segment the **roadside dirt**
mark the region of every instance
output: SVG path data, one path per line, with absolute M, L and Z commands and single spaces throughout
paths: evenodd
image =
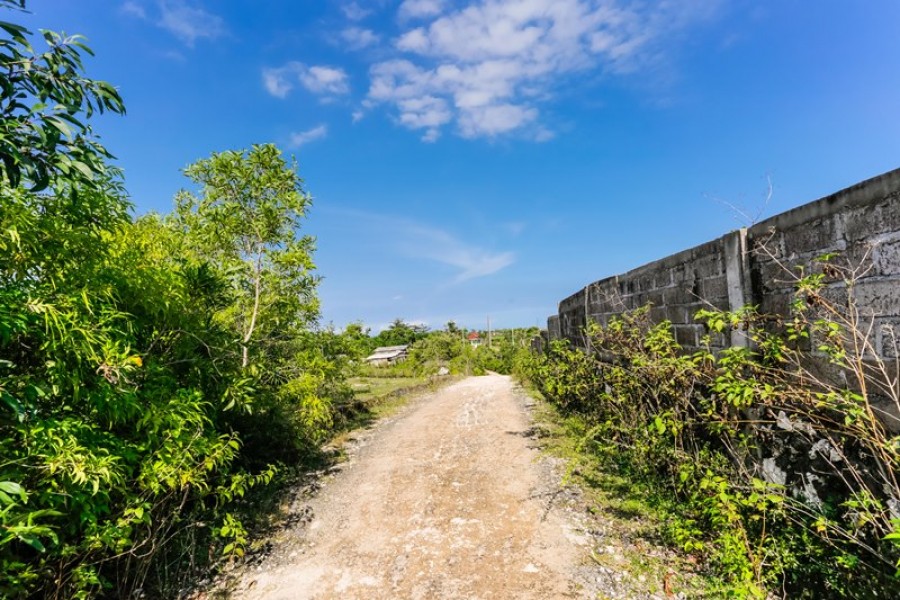
M 552 464 L 542 458 L 531 435 L 525 396 L 503 375 L 470 378 L 420 399 L 355 441 L 340 472 L 326 478 L 313 498 L 294 508 L 309 517 L 283 532 L 264 561 L 243 571 L 228 595 L 233 598 L 264 599 L 396 598 L 425 599 L 496 599 L 596 598 L 597 591 L 585 586 L 581 576 L 589 542 L 554 501 L 561 491 Z

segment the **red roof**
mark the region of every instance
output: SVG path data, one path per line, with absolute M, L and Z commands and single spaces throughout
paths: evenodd
M 475 340 L 480 339 L 480 334 L 476 331 L 472 331 L 467 337 L 468 340 Z

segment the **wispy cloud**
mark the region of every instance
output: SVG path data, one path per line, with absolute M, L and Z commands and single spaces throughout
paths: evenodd
M 296 85 L 300 85 L 312 93 L 323 96 L 333 96 L 346 94 L 350 91 L 347 73 L 341 68 L 326 66 L 308 66 L 302 63 L 294 61 L 288 63 L 281 67 L 263 69 L 262 76 L 264 88 L 272 95 L 279 98 L 285 98 Z
M 290 137 L 289 144 L 291 148 L 297 148 L 313 141 L 321 139 L 326 137 L 328 133 L 327 125 L 322 124 L 305 131 L 291 134 Z
M 209 12 L 201 7 L 187 2 L 163 0 L 159 2 L 160 15 L 159 26 L 167 30 L 189 47 L 193 47 L 196 41 L 200 39 L 215 39 L 226 34 L 227 30 L 224 20 L 219 16 Z
M 341 6 L 341 10 L 348 19 L 352 21 L 360 21 L 371 15 L 374 11 L 370 9 L 362 7 L 358 2 L 351 2 Z
M 129 0 L 121 4 L 120 11 L 124 14 L 143 19 L 147 17 L 145 8 L 141 4 L 134 0 Z
M 405 0 L 397 11 L 401 23 L 409 23 L 393 43 L 400 55 L 370 66 L 369 105 L 385 104 L 396 110 L 398 122 L 409 129 L 424 130 L 424 141 L 435 141 L 443 128 L 453 124 L 464 138 L 493 137 L 518 132 L 536 141 L 548 141 L 554 133 L 540 122 L 539 102 L 549 97 L 559 80 L 579 71 L 596 70 L 607 73 L 630 73 L 651 62 L 660 54 L 664 40 L 713 14 L 721 0 L 693 0 L 688 2 L 628 0 L 474 0 L 461 5 L 440 0 Z
M 432 17 L 439 15 L 444 10 L 446 2 L 443 0 L 404 0 L 398 11 L 398 16 L 402 19 L 412 19 Z
M 487 249 L 475 243 L 469 242 L 445 230 L 406 218 L 351 210 L 339 210 L 340 213 L 348 218 L 357 219 L 376 229 L 385 240 L 390 240 L 395 251 L 408 258 L 417 259 L 424 259 L 452 267 L 458 272 L 450 283 L 457 284 L 494 274 L 515 263 L 515 254 L 509 251 L 499 252 Z
M 205 39 L 212 40 L 227 35 L 228 31 L 223 18 L 205 9 L 198 3 L 185 0 L 158 0 L 154 3 L 138 0 L 127 0 L 120 5 L 120 11 L 126 15 L 150 22 L 172 34 L 188 47 L 192 48 L 198 40 Z

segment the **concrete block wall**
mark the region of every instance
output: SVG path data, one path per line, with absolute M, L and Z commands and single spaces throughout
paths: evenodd
M 773 217 L 755 225 L 624 273 L 592 283 L 560 302 L 558 312 L 547 321 L 550 339 L 567 339 L 579 347 L 586 347 L 583 331 L 589 319 L 604 325 L 614 316 L 650 304 L 653 321 L 671 321 L 677 340 L 688 350 L 695 349 L 706 331 L 693 317 L 703 307 L 735 310 L 748 304 L 758 305 L 763 313 L 788 315 L 797 273 L 822 272 L 822 263 L 815 259 L 827 253 L 838 253 L 838 264 L 861 267 L 853 293 L 861 313 L 871 324 L 877 354 L 884 359 L 897 357 L 895 337 L 900 339 L 900 168 L 868 180 L 834 194 Z M 738 331 L 712 341 L 718 348 L 745 343 Z M 848 292 L 842 278 L 827 279 L 827 292 L 839 296 Z
M 793 294 L 797 273 L 823 273 L 822 263 L 815 259 L 827 253 L 837 254 L 833 264 L 855 271 L 857 277 L 851 293 L 859 310 L 862 326 L 871 327 L 875 352 L 880 358 L 895 358 L 897 349 L 892 332 L 900 333 L 900 169 L 866 181 L 825 198 L 770 218 L 750 228 L 746 235 L 751 260 L 750 281 L 750 298 L 764 313 L 785 314 Z M 840 301 L 849 293 L 843 278 L 825 272 L 826 287 L 824 295 Z

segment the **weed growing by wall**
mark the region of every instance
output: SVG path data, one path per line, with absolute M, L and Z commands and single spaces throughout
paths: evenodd
M 734 312 L 705 310 L 696 315 L 709 327 L 704 349 L 688 354 L 675 342 L 669 322 L 652 324 L 648 307 L 615 318 L 605 327 L 590 324 L 585 334 L 590 354 L 558 341 L 520 364 L 520 371 L 550 400 L 565 410 L 583 415 L 592 425 L 583 442 L 613 471 L 628 478 L 672 512 L 664 535 L 683 550 L 698 555 L 719 579 L 722 597 L 761 598 L 776 590 L 791 598 L 894 598 L 900 589 L 897 569 L 900 556 L 900 496 L 896 475 L 900 460 L 898 368 L 873 353 L 873 319 L 862 313 L 854 293 L 855 271 L 827 255 L 814 273 L 796 273 L 796 296 L 788 318 L 761 314 L 751 307 Z M 711 336 L 743 331 L 748 344 L 717 352 L 711 351 Z

